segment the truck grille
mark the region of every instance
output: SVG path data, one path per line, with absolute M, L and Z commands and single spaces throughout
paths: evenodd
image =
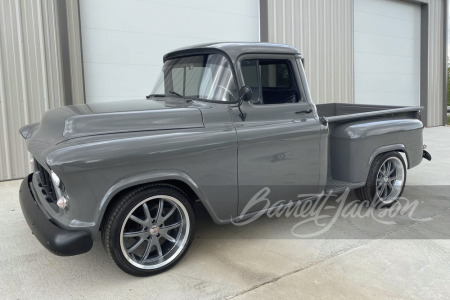
M 56 202 L 56 196 L 53 185 L 50 175 L 45 168 L 42 167 L 36 159 L 34 160 L 36 169 L 39 173 L 39 175 L 41 182 L 40 187 L 42 187 L 42 191 L 47 197 L 46 201 L 51 202 Z

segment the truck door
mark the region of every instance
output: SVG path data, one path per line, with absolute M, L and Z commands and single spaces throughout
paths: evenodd
M 249 86 L 253 92 L 252 100 L 241 105 L 241 111 L 247 115 L 244 121 L 240 116 L 238 108 L 233 106 L 233 122 L 237 132 L 238 140 L 238 175 L 239 193 L 238 214 L 258 211 L 264 208 L 267 200 L 250 207 L 249 201 L 266 187 L 270 189 L 270 194 L 260 193 L 259 199 L 263 196 L 270 201 L 271 205 L 280 200 L 295 201 L 317 193 L 320 173 L 319 148 L 320 142 L 320 126 L 304 93 L 294 56 L 277 55 L 275 60 L 272 56 L 256 55 L 245 55 L 238 62 L 238 71 L 245 85 Z

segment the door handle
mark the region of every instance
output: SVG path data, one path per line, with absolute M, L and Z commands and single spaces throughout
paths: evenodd
M 298 114 L 304 113 L 308 114 L 312 112 L 314 110 L 310 109 L 307 109 L 309 110 L 297 111 L 294 113 Z

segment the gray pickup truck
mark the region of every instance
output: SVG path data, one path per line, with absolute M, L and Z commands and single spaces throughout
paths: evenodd
M 311 98 L 303 67 L 301 54 L 292 46 L 264 43 L 216 43 L 199 45 L 176 50 L 165 55 L 162 71 L 147 99 L 59 107 L 46 112 L 40 122 L 22 127 L 20 133 L 26 141 L 36 171 L 23 180 L 20 190 L 20 202 L 26 221 L 39 242 L 54 254 L 64 256 L 81 254 L 90 250 L 94 241 L 100 234 L 106 251 L 123 271 L 136 276 L 152 275 L 168 269 L 178 262 L 187 251 L 194 237 L 195 223 L 194 202 L 201 202 L 216 223 L 223 224 L 246 219 L 266 208 L 261 205 L 247 206 L 253 196 L 265 187 L 270 188 L 270 202 L 311 199 L 326 191 L 343 192 L 346 188 L 354 189 L 359 199 L 390 205 L 400 197 L 405 186 L 406 170 L 420 164 L 423 158 L 432 159 L 424 149 L 420 116 L 421 107 L 386 107 L 348 104 L 331 104 L 315 105 Z

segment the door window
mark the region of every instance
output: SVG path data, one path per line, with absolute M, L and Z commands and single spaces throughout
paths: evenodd
M 253 103 L 266 105 L 277 104 L 296 103 L 300 101 L 299 93 L 294 78 L 290 61 L 286 60 L 244 60 L 241 64 L 241 69 L 245 84 L 251 88 L 253 92 Z

